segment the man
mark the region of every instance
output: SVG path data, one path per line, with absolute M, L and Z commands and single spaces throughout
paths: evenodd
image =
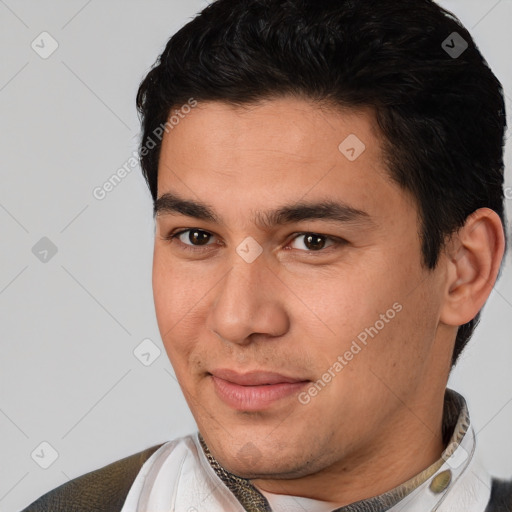
M 503 197 L 503 141 L 505 117 L 502 88 L 458 19 L 429 0 L 411 0 L 407 5 L 391 0 L 217 0 L 173 36 L 140 87 L 137 102 L 142 117 L 141 166 L 154 200 L 156 226 L 153 274 L 154 299 L 161 337 L 200 432 L 159 445 L 69 482 L 39 499 L 25 510 L 202 511 L 400 511 L 512 511 L 512 484 L 491 478 L 478 462 L 475 437 L 464 398 L 446 387 L 449 373 L 470 337 L 498 275 L 505 248 Z

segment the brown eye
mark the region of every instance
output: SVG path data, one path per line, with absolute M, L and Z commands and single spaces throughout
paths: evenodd
M 314 233 L 301 233 L 296 236 L 292 242 L 293 244 L 298 240 L 303 240 L 302 244 L 301 242 L 302 247 L 294 247 L 294 248 L 303 250 L 307 250 L 307 252 L 311 252 L 320 251 L 327 247 L 331 245 L 336 245 L 336 240 L 328 236 Z M 326 242 L 331 241 L 331 244 L 326 246 Z
M 180 249 L 192 251 L 199 251 L 204 250 L 202 246 L 212 246 L 209 242 L 213 235 L 210 233 L 200 229 L 195 228 L 191 228 L 167 235 L 165 239 L 172 243 L 177 243 Z
M 188 232 L 188 241 L 193 245 L 206 245 L 208 242 L 211 235 L 207 232 L 195 229 L 191 229 L 181 233 L 183 234 Z

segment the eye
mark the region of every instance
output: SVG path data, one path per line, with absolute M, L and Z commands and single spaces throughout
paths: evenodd
M 319 253 L 326 252 L 329 248 L 343 245 L 348 242 L 340 238 L 309 232 L 303 233 L 296 233 L 291 241 L 288 245 L 292 246 L 291 248 L 307 253 Z M 203 252 L 209 250 L 207 247 L 215 244 L 209 243 L 214 235 L 204 230 L 196 228 L 190 228 L 166 235 L 164 239 L 172 243 L 178 243 L 181 249 L 188 251 Z M 304 240 L 299 243 L 300 239 Z M 294 247 L 293 244 L 299 245 Z
M 331 245 L 327 245 L 329 247 L 341 244 L 343 241 L 340 239 L 332 237 L 325 235 L 314 233 L 299 233 L 294 238 L 291 243 L 294 243 L 302 238 L 304 242 L 301 242 L 302 247 L 294 247 L 301 250 L 305 247 L 308 252 L 317 252 L 322 250 L 326 248 L 326 241 L 327 242 L 331 242 Z
M 166 236 L 165 239 L 173 242 L 176 240 L 182 245 L 185 250 L 199 251 L 203 250 L 201 248 L 206 245 L 213 245 L 208 243 L 210 239 L 213 235 L 206 231 L 195 228 L 183 230 Z

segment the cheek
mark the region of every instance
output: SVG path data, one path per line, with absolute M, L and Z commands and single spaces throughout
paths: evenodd
M 395 330 L 392 324 L 397 321 L 401 313 L 396 311 L 393 307 L 395 296 L 399 294 L 387 284 L 380 287 L 366 266 L 367 271 L 339 272 L 330 279 L 325 277 L 316 280 L 317 286 L 313 287 L 313 281 L 305 282 L 305 286 L 297 287 L 297 282 L 293 287 L 294 292 L 309 307 L 305 309 L 301 302 L 295 310 L 287 310 L 293 315 L 291 324 L 296 331 L 290 333 L 290 337 L 311 362 L 311 370 L 315 378 L 329 383 L 334 375 L 331 391 L 349 385 L 347 389 L 360 387 L 358 382 L 368 380 L 368 365 L 373 359 L 378 362 L 382 361 L 386 351 L 387 339 Z M 326 397 L 331 393 L 321 393 Z M 339 390 L 335 394 L 339 396 Z
M 387 385 L 400 396 L 405 396 L 422 377 L 423 370 L 428 363 L 435 337 L 438 314 L 436 300 L 428 284 L 428 278 L 420 285 L 416 284 L 414 289 L 409 286 L 400 286 L 389 291 L 385 300 L 374 316 L 369 316 L 362 332 L 365 342 L 364 347 L 351 364 L 354 371 L 353 379 L 368 380 L 365 386 L 372 387 L 381 398 L 388 392 Z
M 396 361 L 404 362 L 419 355 L 423 348 L 415 344 L 422 341 L 415 339 L 417 329 L 422 327 L 417 323 L 422 314 L 422 302 L 427 299 L 421 292 L 422 286 L 417 286 L 421 280 L 416 269 L 394 263 L 382 253 L 379 258 L 353 269 L 349 272 L 338 272 L 331 280 L 323 279 L 323 293 L 310 292 L 309 299 L 315 306 L 314 310 L 323 323 L 330 330 L 323 329 L 328 335 L 329 340 L 324 347 L 330 347 L 321 355 L 324 365 L 327 357 L 332 365 L 339 356 L 344 356 L 353 370 L 358 370 L 350 378 L 356 380 L 361 373 L 366 376 L 369 366 L 376 368 L 393 366 Z
M 197 287 L 198 281 L 193 279 L 182 269 L 166 260 L 162 250 L 155 249 L 153 264 L 153 270 L 152 283 L 156 317 L 162 340 L 170 357 L 176 352 L 184 349 L 182 340 L 192 339 L 187 333 L 198 302 L 202 294 L 198 294 Z
M 191 269 L 181 265 L 167 256 L 165 247 L 156 247 L 154 253 L 152 282 L 155 307 L 158 321 L 164 324 L 172 324 L 177 322 L 184 317 L 193 309 L 195 303 L 200 299 L 196 297 L 204 281 Z
M 399 293 L 395 287 L 397 283 L 389 282 L 382 271 L 377 268 L 373 269 L 369 266 L 353 268 L 348 272 L 338 272 L 332 275 L 332 279 L 323 279 L 321 289 L 310 287 L 310 291 L 304 290 L 304 293 L 309 293 L 309 301 L 314 304 L 320 318 L 324 320 L 339 337 L 355 336 L 361 331 L 373 324 L 379 319 L 379 315 L 392 307 Z

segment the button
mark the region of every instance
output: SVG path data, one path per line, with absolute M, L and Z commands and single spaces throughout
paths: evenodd
M 451 481 L 452 475 L 451 470 L 448 469 L 441 472 L 435 476 L 432 480 L 430 484 L 430 490 L 435 493 L 441 493 L 447 488 Z

